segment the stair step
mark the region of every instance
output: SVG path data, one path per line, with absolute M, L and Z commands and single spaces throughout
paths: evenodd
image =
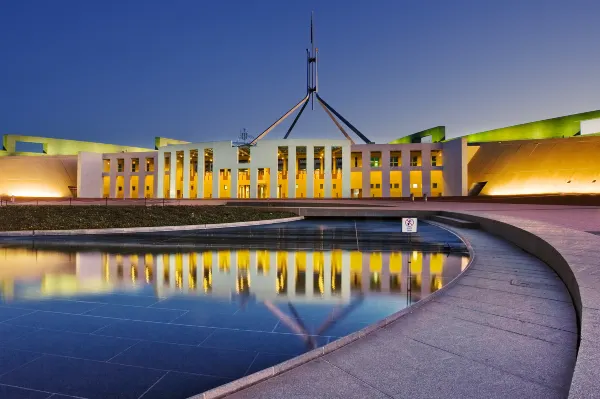
M 467 221 L 455 218 L 444 216 L 436 215 L 432 215 L 434 216 L 429 217 L 430 220 L 446 224 L 454 227 L 463 228 L 475 229 L 479 228 L 479 224 L 476 222 Z

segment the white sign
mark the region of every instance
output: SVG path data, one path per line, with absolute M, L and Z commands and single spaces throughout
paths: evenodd
M 405 233 L 416 233 L 417 231 L 417 218 L 402 218 L 402 232 Z

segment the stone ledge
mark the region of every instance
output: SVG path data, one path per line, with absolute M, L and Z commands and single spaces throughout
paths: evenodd
M 148 233 L 207 230 L 237 227 L 241 227 L 265 225 L 289 222 L 304 220 L 303 216 L 292 217 L 279 219 L 272 219 L 242 222 L 215 224 L 189 225 L 177 226 L 142 227 L 128 228 L 90 229 L 60 230 L 46 230 L 10 231 L 0 232 L 0 237 L 20 237 L 43 236 L 63 236 L 86 235 L 118 235 L 125 234 Z

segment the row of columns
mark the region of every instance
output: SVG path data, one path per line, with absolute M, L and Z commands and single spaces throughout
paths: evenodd
M 422 189 L 423 193 L 430 193 L 431 185 L 431 150 L 425 146 L 420 150 L 421 154 L 421 166 L 417 167 L 411 167 L 410 150 L 401 150 L 401 166 L 392 168 L 390 165 L 390 155 L 393 150 L 362 149 L 361 153 L 362 161 L 362 192 L 363 198 L 371 197 L 371 191 L 370 186 L 371 182 L 370 177 L 371 171 L 382 171 L 382 197 L 386 198 L 390 196 L 390 183 L 401 183 L 390 181 L 390 171 L 402 171 L 402 180 L 401 184 L 403 196 L 408 196 L 411 190 L 410 179 L 410 170 L 417 170 L 422 172 Z M 371 167 L 371 152 L 381 152 L 380 167 Z
M 238 169 L 248 169 L 250 176 L 250 198 L 257 198 L 258 174 L 259 169 L 270 169 L 269 198 L 277 198 L 278 178 L 278 162 L 277 153 L 273 154 L 272 159 L 262 159 L 255 163 L 237 164 L 237 155 L 232 152 L 221 154 L 213 148 L 213 175 L 212 188 L 213 198 L 218 198 L 222 183 L 220 169 L 231 171 L 229 181 L 231 198 L 237 198 Z M 197 198 L 204 198 L 204 152 L 206 147 L 178 149 L 174 148 L 170 151 L 160 151 L 157 164 L 156 191 L 155 195 L 159 198 L 164 197 L 165 153 L 170 153 L 169 182 L 169 198 L 177 198 L 177 153 L 183 152 L 182 173 L 183 181 L 181 194 L 183 198 L 190 198 L 190 152 L 194 150 L 198 152 L 197 172 L 198 177 L 197 186 Z M 350 165 L 351 155 L 350 146 L 342 147 L 342 197 L 346 198 L 350 197 L 351 171 Z M 297 167 L 296 146 L 288 146 L 288 198 L 296 198 L 296 175 Z M 314 175 L 314 146 L 306 145 L 306 152 L 306 194 L 308 198 L 315 198 Z M 332 198 L 332 146 L 319 146 L 324 148 L 324 198 Z M 236 159 L 227 159 L 225 163 L 221 156 L 233 157 Z

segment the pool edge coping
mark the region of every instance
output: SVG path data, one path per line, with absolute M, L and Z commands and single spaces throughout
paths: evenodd
M 372 333 L 389 325 L 406 315 L 418 309 L 444 293 L 458 281 L 474 262 L 476 255 L 471 243 L 460 233 L 440 223 L 427 220 L 428 223 L 443 229 L 458 237 L 466 246 L 470 256 L 468 264 L 461 272 L 445 285 L 438 290 L 421 299 L 417 302 L 379 321 L 349 335 L 340 338 L 328 344 L 305 353 L 278 364 L 251 374 L 204 392 L 192 396 L 187 399 L 215 399 L 222 398 L 301 366 L 311 361 L 324 356 L 361 339 Z

